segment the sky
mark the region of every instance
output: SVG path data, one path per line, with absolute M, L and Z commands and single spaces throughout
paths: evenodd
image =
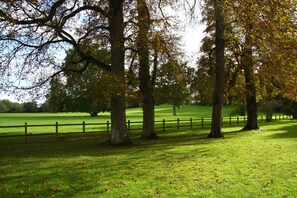
M 203 39 L 204 35 L 203 31 L 205 26 L 197 24 L 199 25 L 193 26 L 192 25 L 187 27 L 183 36 L 184 49 L 183 47 L 183 49 L 186 54 L 187 57 L 185 58 L 189 60 L 189 66 L 194 67 L 196 67 L 196 62 L 198 57 L 198 53 L 201 45 L 201 40 Z

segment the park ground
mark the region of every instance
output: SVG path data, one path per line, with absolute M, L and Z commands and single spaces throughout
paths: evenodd
M 128 147 L 111 147 L 103 144 L 107 137 L 104 133 L 72 134 L 61 134 L 58 138 L 53 135 L 38 135 L 30 137 L 25 143 L 23 136 L 7 137 L 0 137 L 0 197 L 153 197 L 296 197 L 297 193 L 297 122 L 292 120 L 282 120 L 269 123 L 261 123 L 261 130 L 245 132 L 240 132 L 241 126 L 223 127 L 225 139 L 206 139 L 210 129 L 200 129 L 159 132 L 159 138 L 154 140 L 140 140 L 139 131 L 131 134 L 133 145 Z

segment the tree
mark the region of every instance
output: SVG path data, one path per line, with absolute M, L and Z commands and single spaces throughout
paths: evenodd
M 0 100 L 0 112 L 3 113 L 16 113 L 23 112 L 24 108 L 23 110 L 23 104 L 22 104 L 15 102 L 11 102 L 10 100 L 4 99 L 5 100 Z
M 61 112 L 66 111 L 66 104 L 67 94 L 66 92 L 64 83 L 62 81 L 61 77 L 58 75 L 57 75 L 53 77 L 50 82 L 50 89 L 48 94 L 47 95 L 47 99 L 49 107 L 49 111 L 53 113 Z
M 8 103 L 8 100 L 0 100 L 0 112 L 3 113 L 8 112 L 10 107 L 7 105 L 11 103 L 10 100 Z
M 115 79 L 125 85 L 125 77 L 124 58 L 125 54 L 124 39 L 124 31 L 123 10 L 123 6 L 124 0 L 109 0 L 109 10 L 108 14 L 110 39 L 111 49 L 111 71 L 114 75 Z M 111 98 L 111 118 L 112 126 L 111 133 L 110 144 L 117 145 L 130 144 L 129 136 L 126 129 L 126 124 L 125 101 L 125 91 L 119 93 Z
M 60 60 L 59 55 L 71 47 L 74 49 L 76 54 L 86 61 L 85 68 L 91 63 L 111 73 L 114 78 L 124 83 L 124 53 L 124 41 L 123 0 L 96 1 L 77 1 L 58 0 L 54 1 L 48 1 L 46 4 L 42 1 L 9 1 L 1 2 L 0 17 L 0 26 L 1 30 L 0 41 L 0 47 L 2 55 L 1 68 L 7 79 L 14 79 L 20 82 L 26 81 L 27 87 L 36 87 L 44 85 L 50 78 L 60 73 L 68 68 L 61 68 L 60 63 L 56 60 Z M 125 92 L 117 93 L 111 100 L 111 120 L 112 124 L 111 135 L 109 143 L 113 145 L 120 145 L 129 143 L 129 137 L 126 130 L 125 103 Z M 111 65 L 105 64 L 90 52 L 88 46 L 85 46 L 86 41 L 97 43 L 100 46 L 106 46 L 109 40 L 111 55 Z M 9 78 L 9 66 L 16 68 L 20 73 L 21 79 L 17 73 L 15 78 Z M 9 81 L 4 81 L 5 84 L 15 87 L 17 83 Z M 25 80 L 30 78 L 30 82 Z
M 296 31 L 297 25 L 296 23 L 297 15 L 296 11 L 297 7 L 297 1 L 271 1 L 264 5 L 257 1 L 258 5 L 263 7 L 261 15 L 261 20 L 258 20 L 259 26 L 263 31 L 257 34 L 256 39 L 259 44 L 257 45 L 258 49 L 261 53 L 261 61 L 262 65 L 261 70 L 262 70 L 261 74 L 265 75 L 269 82 L 278 89 L 279 92 L 285 97 L 296 102 L 297 100 L 297 85 L 296 81 L 297 69 L 297 60 L 296 62 L 297 51 L 296 47 L 297 43 L 297 36 Z
M 188 78 L 187 67 L 185 63 L 179 63 L 175 60 L 170 60 L 166 63 L 161 65 L 157 72 L 156 88 L 155 92 L 156 100 L 158 104 L 167 103 L 172 104 L 173 110 L 173 115 L 176 116 L 176 108 L 178 108 L 185 103 L 189 102 L 190 94 L 190 89 L 187 84 Z
M 39 112 L 44 112 L 42 113 L 46 112 L 50 112 L 49 105 L 49 103 L 47 99 L 42 105 L 41 103 L 41 106 L 39 108 Z
M 30 113 L 34 113 L 38 112 L 38 106 L 36 101 L 31 101 L 33 102 L 29 102 L 23 103 L 23 111 L 26 112 Z
M 84 71 L 80 72 L 75 71 L 79 70 L 84 67 L 84 62 L 81 62 L 80 57 L 73 55 L 73 50 L 70 50 L 65 59 L 65 63 L 63 66 L 69 69 L 64 73 L 66 80 L 64 87 L 66 94 L 67 101 L 65 103 L 66 107 L 68 111 L 81 112 L 89 112 L 91 116 L 97 116 L 98 112 L 110 110 L 110 97 L 113 96 L 113 92 L 121 92 L 120 88 L 124 89 L 126 85 L 118 86 L 116 80 L 110 80 L 108 73 L 99 68 L 94 65 L 90 64 Z M 93 49 L 97 55 L 104 63 L 109 64 L 110 62 L 110 54 L 108 50 L 102 49 L 99 50 Z M 75 62 L 78 64 L 73 64 Z
M 296 43 L 296 34 L 292 33 L 291 29 L 297 26 L 293 22 L 296 15 L 293 10 L 296 10 L 296 4 L 291 1 L 284 1 L 280 2 L 276 1 L 238 1 L 227 2 L 228 7 L 229 5 L 230 14 L 233 18 L 233 30 L 236 30 L 237 34 L 241 39 L 238 40 L 242 49 L 241 56 L 241 65 L 244 70 L 246 95 L 246 99 L 248 118 L 247 123 L 243 130 L 251 130 L 258 129 L 257 118 L 257 90 L 258 77 L 270 79 L 273 79 L 265 82 L 271 85 L 271 82 L 281 86 L 284 94 L 285 87 L 294 87 L 294 83 L 279 83 L 280 81 L 275 77 L 277 76 L 287 74 L 296 74 L 293 68 L 289 71 L 287 65 L 293 66 L 296 60 L 292 61 L 291 55 L 296 53 L 291 47 L 294 43 L 292 39 L 295 37 L 295 45 Z M 273 71 L 277 70 L 277 75 Z
M 259 95 L 259 89 L 273 85 L 279 89 L 279 93 L 296 101 L 296 94 L 294 94 L 297 86 L 292 77 L 297 75 L 296 68 L 296 50 L 293 46 L 296 46 L 296 14 L 296 2 L 290 1 L 239 1 L 224 1 L 221 5 L 223 6 L 225 23 L 224 22 L 225 31 L 224 35 L 225 45 L 226 72 L 225 89 L 225 103 L 231 104 L 235 98 L 237 103 L 242 103 L 242 98 L 245 94 L 245 102 L 247 106 L 248 120 L 244 130 L 251 130 L 258 129 L 257 116 L 257 100 L 262 97 L 267 98 L 267 96 Z M 199 75 L 205 77 L 199 79 L 211 79 L 211 75 L 207 72 L 212 71 L 212 67 L 207 67 L 207 62 L 215 64 L 211 57 L 214 48 L 209 47 L 205 52 L 209 51 L 210 56 L 207 54 L 199 60 L 203 66 L 198 69 Z M 213 28 L 212 20 L 213 22 L 212 13 L 216 13 L 211 9 L 211 5 L 204 9 L 204 14 L 208 26 L 207 32 Z M 204 47 L 209 45 L 211 39 L 204 40 Z M 264 84 L 262 79 L 267 79 Z M 245 93 L 241 92 L 244 88 Z M 213 38 L 211 33 L 210 38 Z
M 259 129 L 258 124 L 257 117 L 257 113 L 256 88 L 256 84 L 254 67 L 252 51 L 252 48 L 250 35 L 246 35 L 245 43 L 244 47 L 242 64 L 243 64 L 245 80 L 246 99 L 247 111 L 247 121 L 246 126 L 242 129 L 245 130 L 252 130 Z M 248 26 L 252 26 L 251 24 Z
M 215 68 L 214 40 L 214 33 L 213 35 L 214 28 L 212 28 L 209 24 L 208 29 L 204 31 L 209 34 L 202 40 L 202 45 L 200 48 L 200 52 L 201 54 L 198 59 L 197 64 L 197 68 L 195 72 L 195 75 L 193 83 L 191 85 L 191 89 L 193 90 L 195 103 L 203 105 L 208 105 L 213 103 L 214 83 L 215 75 L 215 71 L 214 66 Z
M 139 90 L 141 95 L 143 112 L 143 121 L 142 138 L 153 138 L 157 137 L 154 127 L 154 106 L 155 102 L 154 95 L 154 91 L 157 68 L 163 57 L 172 55 L 172 41 L 175 36 L 170 29 L 172 27 L 170 21 L 163 11 L 161 6 L 168 5 L 169 1 L 156 1 L 136 0 L 136 7 L 137 13 L 136 20 L 136 43 L 135 50 L 139 56 L 134 59 L 137 59 L 139 66 L 138 72 L 139 86 Z
M 211 131 L 208 137 L 211 138 L 219 138 L 223 137 L 223 135 L 221 129 L 221 122 L 223 101 L 224 91 L 224 84 L 225 66 L 224 49 L 225 51 L 224 30 L 225 26 L 224 25 L 224 14 L 223 10 L 222 1 L 218 0 L 214 0 L 213 4 L 215 12 L 215 51 L 216 55 L 215 70 L 215 86 L 214 90 L 213 101 L 212 120 Z
M 150 13 L 147 5 L 146 0 L 137 0 L 138 22 L 137 50 L 139 58 L 139 81 L 140 91 L 142 96 L 143 120 L 142 138 L 153 138 L 157 137 L 154 127 L 154 102 L 153 89 L 154 89 L 150 73 L 150 42 L 149 33 L 151 26 L 151 22 Z

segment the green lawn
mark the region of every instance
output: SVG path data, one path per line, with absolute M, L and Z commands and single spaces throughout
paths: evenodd
M 0 197 L 130 197 L 280 197 L 297 197 L 297 122 L 284 120 L 262 125 L 262 129 L 257 131 L 239 132 L 240 127 L 223 128 L 225 139 L 206 139 L 209 130 L 199 129 L 175 132 L 160 133 L 158 139 L 154 140 L 141 141 L 138 134 L 133 134 L 132 139 L 133 145 L 129 147 L 109 147 L 102 144 L 108 138 L 100 133 L 61 135 L 57 139 L 53 136 L 31 136 L 25 144 L 23 137 L 0 137 Z
M 5 125 L 21 125 L 26 122 L 29 124 L 52 124 L 56 122 L 65 123 L 70 123 L 72 122 L 77 123 L 81 123 L 82 121 L 91 122 L 105 122 L 110 119 L 110 115 L 109 111 L 104 113 L 99 113 L 99 117 L 92 117 L 87 113 L 0 113 L 0 126 Z M 210 118 L 211 116 L 212 106 L 204 106 L 190 105 L 184 106 L 177 110 L 177 116 L 172 115 L 172 105 L 161 105 L 155 107 L 155 114 L 156 120 L 162 120 L 163 118 L 170 119 L 175 119 L 178 117 L 182 119 L 196 118 L 200 118 L 205 117 Z M 127 115 L 127 119 L 134 121 L 142 121 L 142 110 L 139 106 L 138 108 L 128 108 L 126 111 Z M 232 111 L 232 107 L 228 106 L 223 108 L 223 116 L 229 116 L 231 111 Z
M 110 120 L 110 115 L 109 111 L 104 113 L 100 113 L 98 117 L 92 117 L 86 113 L 0 113 L 0 126 L 22 126 L 26 123 L 29 125 L 53 125 L 57 122 L 60 124 L 80 124 L 80 126 L 73 126 L 59 127 L 59 132 L 82 132 L 82 127 L 81 125 L 84 120 L 86 124 L 101 123 L 103 125 L 87 126 L 85 131 L 103 131 L 107 128 L 105 123 Z M 189 122 L 190 118 L 196 119 L 200 119 L 203 117 L 210 118 L 211 116 L 212 107 L 208 106 L 204 106 L 190 105 L 184 106 L 177 110 L 177 116 L 172 115 L 172 105 L 161 105 L 155 107 L 155 121 L 162 121 L 163 119 L 170 120 L 177 120 L 177 118 L 182 120 L 186 120 Z M 128 108 L 127 111 L 127 120 L 131 120 L 133 122 L 142 122 L 142 108 Z M 48 126 L 46 127 L 31 127 L 27 130 L 29 134 L 49 133 L 55 133 L 55 126 Z M 6 128 L 0 129 L 0 136 L 7 135 L 24 135 L 24 127 L 20 128 Z M 231 110 L 232 112 L 232 107 L 225 107 L 223 110 L 223 116 L 229 116 Z M 141 124 L 137 123 L 133 128 L 140 128 Z

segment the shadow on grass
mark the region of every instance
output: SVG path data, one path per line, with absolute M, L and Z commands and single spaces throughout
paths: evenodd
M 131 137 L 133 145 L 129 147 L 115 147 L 105 146 L 101 143 L 107 140 L 106 134 L 95 133 L 83 135 L 81 134 L 63 134 L 56 138 L 52 135 L 36 136 L 30 136 L 26 143 L 23 137 L 8 137 L 0 138 L 0 182 L 6 185 L 2 190 L 5 196 L 11 197 L 25 193 L 30 194 L 44 195 L 46 197 L 50 197 L 52 193 L 61 196 L 68 196 L 91 189 L 97 189 L 98 193 L 103 193 L 112 186 L 118 185 L 109 183 L 109 178 L 117 178 L 126 177 L 133 171 L 133 177 L 138 178 L 146 178 L 151 168 L 151 161 L 163 167 L 170 167 L 172 163 L 181 161 L 194 159 L 198 156 L 203 156 L 208 157 L 209 153 L 208 148 L 202 148 L 191 152 L 187 149 L 173 149 L 177 147 L 211 143 L 211 141 L 205 138 L 205 134 L 199 134 L 187 131 L 176 132 L 159 134 L 159 138 L 152 140 L 140 140 L 140 133 L 134 133 Z M 100 186 L 94 180 L 93 175 L 98 175 Z M 11 186 L 16 186 L 17 191 L 11 191 Z M 1 171 L 7 173 L 1 175 Z M 28 190 L 31 184 L 31 192 Z M 105 184 L 100 184 L 101 180 Z
M 233 128 L 227 128 L 231 132 L 226 132 L 226 140 L 216 140 L 206 138 L 210 129 L 201 130 L 169 132 L 158 132 L 159 138 L 151 140 L 140 140 L 140 133 L 135 132 L 131 134 L 131 138 L 133 145 L 129 147 L 114 147 L 106 146 L 102 144 L 107 138 L 106 134 L 100 133 L 72 134 L 61 134 L 57 138 L 53 135 L 33 136 L 29 136 L 26 143 L 23 137 L 10 137 L 0 138 L 0 185 L 4 185 L 0 191 L 4 197 L 17 197 L 23 195 L 30 197 L 50 197 L 54 195 L 58 197 L 70 197 L 76 194 L 82 196 L 90 193 L 95 193 L 97 197 L 122 185 L 127 180 L 127 187 L 147 180 L 149 176 L 158 179 L 163 179 L 162 173 L 168 175 L 172 170 L 172 166 L 175 165 L 175 171 L 182 169 L 186 162 L 194 161 L 198 159 L 203 161 L 216 159 L 218 146 L 213 151 L 211 148 L 212 144 L 220 144 L 218 141 L 226 142 L 230 138 L 244 134 L 250 134 L 243 132 L 234 132 Z M 284 123 L 273 123 L 273 130 L 269 129 L 268 136 L 271 135 L 275 138 L 282 138 L 273 136 L 284 133 L 290 133 L 289 137 L 297 137 L 291 134 L 294 133 L 297 123 Z M 152 174 L 153 169 L 158 174 Z
M 227 138 L 231 138 L 234 136 L 248 134 L 251 132 L 258 133 L 263 133 L 267 131 L 269 131 L 269 133 L 267 137 L 272 138 L 297 138 L 297 121 L 295 122 L 291 120 L 279 120 L 281 121 L 277 121 L 269 122 L 259 123 L 260 128 L 257 130 L 243 130 L 242 131 L 243 127 L 233 126 L 235 127 L 229 127 L 228 126 L 227 131 L 223 129 L 223 133 Z M 235 129 L 237 128 L 241 128 L 239 130 Z
M 269 129 L 274 133 L 269 136 L 269 137 L 272 138 L 278 138 L 276 139 L 283 138 L 297 138 L 297 122 L 295 123 L 294 123 L 286 125 L 281 125 L 280 127 L 273 129 Z
M 155 150 L 167 152 L 165 151 L 175 147 L 192 146 L 202 144 L 211 144 L 216 142 L 216 140 L 207 138 L 210 129 L 200 129 L 198 130 L 175 131 L 158 132 L 158 138 L 151 140 L 140 140 L 141 133 L 137 132 L 132 132 L 131 137 L 132 145 L 128 147 L 110 147 L 103 144 L 108 138 L 106 133 L 86 133 L 85 135 L 81 134 L 60 134 L 57 138 L 53 135 L 33 135 L 28 137 L 26 142 L 24 136 L 10 137 L 0 137 L 0 151 L 1 149 L 0 157 L 11 158 L 38 157 L 42 158 L 53 157 L 63 157 L 80 155 L 91 156 L 99 156 L 129 154 L 136 152 L 150 152 Z M 297 138 L 297 123 L 287 122 L 277 122 L 272 124 L 273 127 L 269 129 L 270 133 L 268 137 L 273 138 Z M 249 134 L 249 133 L 238 131 L 236 127 L 229 127 L 226 132 L 224 132 L 225 139 L 229 139 L 240 135 Z M 271 127 L 271 123 L 266 125 Z M 259 130 L 260 133 L 263 130 Z M 262 126 L 265 127 L 266 124 Z
M 23 136 L 11 137 L 0 137 L 0 149 L 1 150 L 0 157 L 10 158 L 14 158 L 38 157 L 43 158 L 65 156 L 81 155 L 92 156 L 123 154 L 127 154 L 135 152 L 145 152 L 155 149 L 159 151 L 168 149 L 179 146 L 188 146 L 200 144 L 206 144 L 211 143 L 211 139 L 206 139 L 207 135 L 205 131 L 198 132 L 188 131 L 180 131 L 176 132 L 158 133 L 159 137 L 157 139 L 147 140 L 140 139 L 141 134 L 136 132 L 131 135 L 132 145 L 125 147 L 113 147 L 103 144 L 108 138 L 104 133 L 86 133 L 86 135 L 80 134 L 60 134 L 57 138 L 53 135 L 40 135 L 28 136 L 27 142 Z

